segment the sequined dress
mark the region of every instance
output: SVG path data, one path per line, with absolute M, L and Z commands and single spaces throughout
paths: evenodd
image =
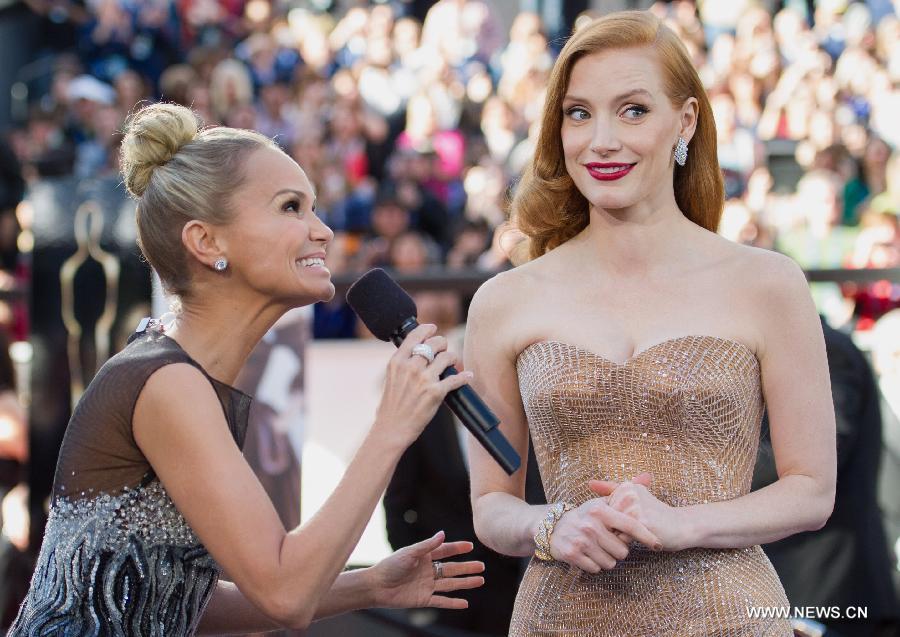
M 152 373 L 168 363 L 188 363 L 205 372 L 178 344 L 155 328 L 144 331 L 100 369 L 76 407 L 67 428 L 57 466 L 49 519 L 30 589 L 8 636 L 111 636 L 174 637 L 193 634 L 218 580 L 220 569 L 175 506 L 135 442 L 131 424 L 134 407 L 143 386 Z M 243 446 L 251 397 L 207 375 L 221 402 L 228 425 L 238 446 Z
M 548 502 L 566 501 L 578 505 L 595 495 L 586 487 L 589 479 L 626 480 L 646 470 L 653 474 L 652 494 L 669 505 L 680 506 L 733 499 L 749 493 L 758 444 L 763 404 L 758 358 L 745 345 L 731 340 L 708 336 L 689 336 L 664 341 L 619 364 L 579 347 L 557 341 L 538 341 L 521 352 L 516 363 L 520 390 Z M 628 557 L 613 569 L 594 575 L 560 562 L 531 560 L 517 597 L 510 630 L 510 636 L 673 637 L 791 636 L 787 619 L 751 619 L 749 608 L 785 608 L 789 605 L 777 575 L 760 547 L 724 550 L 700 549 L 655 553 L 635 543 Z

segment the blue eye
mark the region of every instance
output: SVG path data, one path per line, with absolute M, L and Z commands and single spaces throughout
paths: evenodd
M 627 117 L 630 119 L 636 119 L 644 115 L 649 112 L 647 109 L 639 105 L 630 105 L 625 109 L 624 113 L 633 113 Z
M 582 107 L 575 106 L 565 110 L 565 114 L 570 118 L 576 121 L 583 121 L 590 118 L 589 113 Z

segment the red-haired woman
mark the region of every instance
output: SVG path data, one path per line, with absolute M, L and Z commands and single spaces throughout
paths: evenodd
M 777 576 L 758 544 L 821 527 L 832 511 L 835 488 L 835 430 L 822 331 L 802 270 L 785 256 L 729 242 L 715 234 L 723 204 L 723 186 L 716 156 L 716 131 L 708 99 L 685 50 L 674 33 L 648 12 L 611 13 L 576 32 L 561 52 L 551 77 L 537 149 L 513 200 L 513 221 L 527 237 L 527 262 L 485 283 L 471 305 L 464 359 L 478 390 L 501 418 L 504 432 L 524 456 L 530 429 L 549 505 L 531 506 L 523 501 L 524 475 L 505 476 L 477 446 L 470 448 L 475 529 L 483 543 L 506 555 L 534 555 L 519 592 L 510 635 L 668 635 L 790 635 L 788 620 L 771 618 L 788 604 Z M 749 492 L 763 406 L 767 405 L 780 480 L 758 492 Z

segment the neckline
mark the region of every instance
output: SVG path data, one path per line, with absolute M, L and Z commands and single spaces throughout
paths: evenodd
M 176 346 L 189 360 L 194 365 L 212 382 L 221 386 L 233 392 L 238 394 L 242 397 L 252 400 L 252 396 L 229 384 L 210 375 L 203 366 L 190 355 L 175 339 L 160 331 L 159 335 Z
M 724 337 L 709 335 L 688 334 L 665 339 L 652 345 L 621 362 L 612 360 L 588 348 L 556 339 L 543 339 L 535 341 L 521 350 L 516 358 L 516 363 L 529 349 L 542 344 L 558 344 L 584 353 L 616 367 L 627 367 L 636 362 L 646 355 L 664 346 L 688 340 L 696 339 L 709 340 L 738 347 L 751 356 L 758 368 L 760 362 L 758 356 L 749 346 L 740 341 Z

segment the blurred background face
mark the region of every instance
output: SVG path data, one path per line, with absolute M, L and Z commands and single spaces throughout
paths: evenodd
M 885 166 L 890 156 L 890 147 L 882 140 L 878 138 L 873 138 L 866 146 L 864 153 L 864 163 L 868 166 L 872 168 Z
M 361 130 L 361 125 L 358 113 L 353 107 L 346 103 L 342 103 L 334 108 L 330 127 L 333 134 L 336 138 L 343 140 L 351 138 L 360 134 Z
M 226 126 L 243 129 L 255 129 L 257 121 L 257 114 L 252 105 L 248 104 L 234 106 L 228 113 L 225 119 Z
M 120 126 L 122 118 L 119 110 L 110 106 L 99 106 L 92 123 L 94 133 L 98 141 L 104 144 L 111 144 Z
M 387 201 L 376 205 L 372 214 L 372 226 L 375 233 L 379 236 L 390 240 L 396 238 L 406 231 L 409 227 L 410 221 L 410 213 L 397 202 Z
M 133 71 L 129 70 L 121 73 L 116 77 L 114 84 L 117 95 L 118 105 L 126 110 L 131 110 L 135 104 L 146 97 L 146 89 L 140 75 Z
M 390 256 L 391 265 L 400 272 L 407 273 L 415 273 L 423 270 L 430 264 L 428 248 L 421 236 L 413 231 L 398 236 L 391 247 Z
M 262 86 L 260 90 L 260 100 L 263 107 L 270 113 L 274 115 L 280 114 L 281 110 L 289 99 L 290 95 L 288 87 L 281 83 L 273 83 Z
M 419 23 L 411 19 L 405 18 L 400 20 L 395 24 L 392 35 L 394 51 L 398 57 L 402 57 L 411 53 L 418 48 L 421 29 Z
M 803 178 L 798 186 L 797 198 L 799 206 L 806 216 L 808 223 L 815 226 L 834 226 L 840 221 L 842 206 L 841 193 L 836 179 L 823 174 L 812 174 Z
M 561 134 L 566 167 L 579 190 L 594 207 L 613 210 L 626 208 L 672 195 L 672 151 L 680 131 L 680 112 L 673 108 L 664 90 L 656 52 L 648 48 L 609 51 L 586 56 L 575 63 L 562 105 L 563 115 Z M 628 170 L 627 174 L 615 180 L 603 180 L 613 170 Z

